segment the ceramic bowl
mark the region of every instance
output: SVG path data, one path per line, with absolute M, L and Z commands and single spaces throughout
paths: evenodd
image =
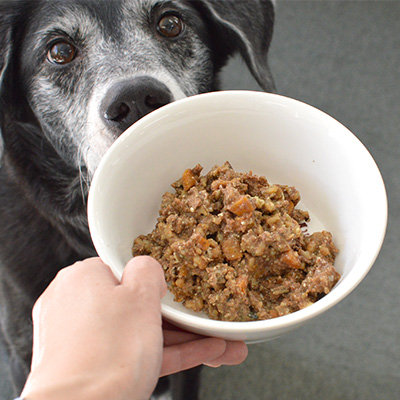
M 273 94 L 244 91 L 225 91 L 198 95 L 174 102 L 155 111 L 141 119 L 118 138 L 103 158 L 92 181 L 88 203 L 88 219 L 93 242 L 100 257 L 110 266 L 117 277 L 121 277 L 124 266 L 130 258 L 133 240 L 140 234 L 147 234 L 154 228 L 163 192 L 172 191 L 170 184 L 179 178 L 184 170 L 200 163 L 206 173 L 212 166 L 229 161 L 236 171 L 253 173 L 265 176 L 270 182 L 295 186 L 303 197 L 299 208 L 308 210 L 312 216 L 309 231 L 325 229 L 331 232 L 340 252 L 334 265 L 342 277 L 330 293 L 309 307 L 285 316 L 263 321 L 239 322 L 228 322 L 212 320 L 205 315 L 188 310 L 180 303 L 174 302 L 170 292 L 162 301 L 162 312 L 165 319 L 191 332 L 233 340 L 243 340 L 249 343 L 272 339 L 300 326 L 329 309 L 347 296 L 365 277 L 378 255 L 385 235 L 387 220 L 387 199 L 383 180 L 376 164 L 364 145 L 343 125 L 322 111 L 296 100 Z

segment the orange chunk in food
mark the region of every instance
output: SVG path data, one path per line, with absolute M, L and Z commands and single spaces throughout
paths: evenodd
M 254 212 L 255 208 L 248 198 L 246 196 L 242 196 L 235 202 L 228 206 L 228 210 L 232 212 L 236 215 L 238 216 L 242 216 L 247 213 Z
M 302 269 L 304 268 L 299 258 L 293 250 L 289 250 L 282 254 L 280 258 L 280 260 L 290 267 L 296 269 Z
M 190 309 L 197 312 L 202 311 L 204 302 L 203 303 L 203 299 L 199 297 L 195 297 L 192 299 L 186 299 L 185 302 L 185 306 Z
M 289 201 L 288 208 L 288 214 L 291 215 L 293 214 L 294 208 L 295 206 L 293 202 L 291 201 Z
M 208 250 L 208 249 L 210 245 L 209 241 L 204 237 L 201 237 L 197 242 L 198 246 L 204 251 Z
M 183 188 L 186 192 L 187 191 L 196 184 L 196 181 L 195 176 L 192 170 L 193 169 L 186 169 L 183 174 L 182 177 L 182 182 Z
M 177 287 L 182 288 L 185 286 L 185 280 L 181 278 L 177 278 L 179 279 L 176 279 L 175 284 Z
M 248 284 L 248 277 L 243 275 L 240 275 L 237 279 L 236 284 L 237 282 L 237 287 L 239 291 L 241 294 L 245 294 Z
M 229 237 L 225 239 L 224 239 L 221 244 L 222 250 L 225 257 L 228 261 L 239 260 L 243 257 L 243 254 L 240 247 L 240 243 L 239 240 L 234 237 Z

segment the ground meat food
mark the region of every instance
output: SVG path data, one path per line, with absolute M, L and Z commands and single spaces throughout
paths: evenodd
M 188 309 L 205 312 L 212 319 L 231 321 L 247 321 L 268 319 L 288 314 L 308 306 L 330 292 L 340 277 L 333 264 L 338 251 L 332 240 L 332 235 L 325 231 L 309 234 L 306 229 L 310 214 L 296 208 L 300 198 L 299 192 L 293 187 L 268 183 L 267 178 L 248 173 L 236 173 L 228 162 L 221 166 L 214 166 L 206 176 L 201 175 L 202 167 L 198 165 L 185 171 L 180 179 L 172 184 L 175 194 L 167 192 L 163 196 L 156 228 L 149 235 L 142 235 L 135 239 L 132 251 L 133 255 L 150 255 L 159 260 L 164 269 L 169 288 L 177 302 L 182 302 Z

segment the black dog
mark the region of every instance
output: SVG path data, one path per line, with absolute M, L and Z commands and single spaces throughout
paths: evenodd
M 218 90 L 218 72 L 232 54 L 239 51 L 254 77 L 265 91 L 273 91 L 274 87 L 267 63 L 267 54 L 272 35 L 274 14 L 273 3 L 268 0 L 54 0 L 3 0 L 0 4 L 0 291 L 0 322 L 3 339 L 6 345 L 16 393 L 20 391 L 30 367 L 32 330 L 31 310 L 35 301 L 61 268 L 95 254 L 88 230 L 85 205 L 90 181 L 99 161 L 113 141 L 130 125 L 147 113 L 174 100 L 199 93 Z M 181 389 L 186 399 L 197 398 L 197 393 L 187 394 L 183 385 Z

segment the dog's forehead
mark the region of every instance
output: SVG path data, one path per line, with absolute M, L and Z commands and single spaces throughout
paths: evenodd
M 66 33 L 79 31 L 82 36 L 87 36 L 100 26 L 103 33 L 108 36 L 117 36 L 119 30 L 128 28 L 127 22 L 132 28 L 139 25 L 143 21 L 150 15 L 152 9 L 163 4 L 169 4 L 174 2 L 167 0 L 67 0 L 54 0 L 50 2 L 46 1 L 37 4 L 38 6 L 33 11 L 33 16 L 30 23 L 35 26 L 35 32 L 42 34 L 54 31 L 65 31 Z M 123 20 L 123 26 L 120 25 Z
M 135 13 L 151 9 L 156 6 L 159 5 L 168 3 L 172 3 L 172 0 L 122 0 L 120 1 L 121 7 L 124 11 Z

